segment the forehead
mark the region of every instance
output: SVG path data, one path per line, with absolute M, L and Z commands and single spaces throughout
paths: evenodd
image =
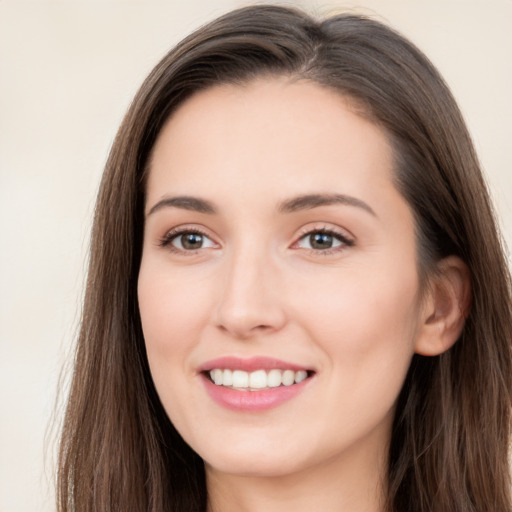
M 239 196 L 245 191 L 253 194 L 268 194 L 272 191 L 286 195 L 301 194 L 307 189 L 324 192 L 336 191 L 350 194 L 371 196 L 370 182 L 375 193 L 384 186 L 391 186 L 393 164 L 391 147 L 383 130 L 359 114 L 353 102 L 337 92 L 308 81 L 292 81 L 282 78 L 256 80 L 244 85 L 220 85 L 195 94 L 178 108 L 164 126 L 157 140 L 152 154 L 148 185 L 148 199 L 158 199 L 159 195 L 170 193 L 190 193 L 193 186 L 195 195 L 227 192 Z

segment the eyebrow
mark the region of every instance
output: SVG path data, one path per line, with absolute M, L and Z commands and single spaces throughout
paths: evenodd
M 376 215 L 373 209 L 365 202 L 355 197 L 341 194 L 308 194 L 295 197 L 284 201 L 279 204 L 277 210 L 280 213 L 291 213 L 303 210 L 311 209 L 322 206 L 327 206 L 337 204 L 352 206 L 360 208 L 374 216 Z M 177 196 L 173 197 L 165 197 L 154 205 L 149 211 L 147 215 L 148 216 L 165 207 L 173 207 L 212 215 L 217 213 L 216 207 L 210 202 L 206 200 L 190 196 Z
M 360 208 L 374 216 L 376 216 L 376 214 L 372 208 L 365 202 L 355 197 L 341 194 L 310 194 L 296 197 L 282 202 L 278 207 L 278 211 L 281 213 L 292 213 L 297 211 L 311 209 L 322 206 L 327 206 L 335 204 L 339 204 L 357 207 Z
M 173 207 L 208 214 L 214 214 L 218 212 L 211 202 L 206 200 L 190 196 L 177 196 L 175 197 L 165 197 L 154 205 L 149 211 L 147 215 L 148 216 L 165 207 Z

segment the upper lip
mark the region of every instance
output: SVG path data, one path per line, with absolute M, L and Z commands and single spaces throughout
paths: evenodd
M 234 356 L 226 356 L 207 361 L 199 366 L 198 372 L 207 372 L 213 369 L 222 369 L 243 370 L 249 372 L 262 369 L 267 370 L 275 369 L 299 371 L 301 370 L 308 371 L 312 371 L 312 369 L 304 366 L 289 362 L 274 358 L 261 356 L 248 358 L 242 358 Z

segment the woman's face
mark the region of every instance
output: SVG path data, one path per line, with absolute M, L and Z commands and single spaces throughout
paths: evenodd
M 413 217 L 409 207 L 392 183 L 393 165 L 389 142 L 381 129 L 358 115 L 343 96 L 311 83 L 268 78 L 242 86 L 222 85 L 196 94 L 176 111 L 160 133 L 152 155 L 147 191 L 144 243 L 138 286 L 140 311 L 152 378 L 167 414 L 184 439 L 205 460 L 208 469 L 240 475 L 275 476 L 303 471 L 321 464 L 375 466 L 376 457 L 383 461 L 396 401 L 421 331 L 422 320 Z

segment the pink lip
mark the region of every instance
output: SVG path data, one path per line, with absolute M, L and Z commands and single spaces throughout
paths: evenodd
M 203 373 L 201 379 L 210 397 L 218 404 L 228 409 L 241 412 L 255 412 L 262 411 L 276 407 L 291 399 L 300 393 L 309 385 L 312 378 L 308 378 L 300 383 L 289 386 L 284 386 L 256 391 L 241 391 L 215 384 Z
M 283 386 L 255 391 L 244 391 L 232 389 L 228 387 L 216 385 L 209 378 L 207 374 L 211 369 L 222 369 L 241 370 L 249 372 L 262 369 L 267 370 L 277 369 L 298 371 L 304 370 L 311 374 L 313 369 L 281 360 L 267 357 L 253 357 L 247 359 L 231 356 L 210 360 L 198 367 L 198 372 L 209 396 L 218 404 L 228 409 L 241 412 L 254 412 L 263 411 L 277 406 L 291 399 L 303 391 L 310 383 L 312 379 L 311 375 L 302 382 L 288 386 Z
M 295 371 L 306 370 L 312 370 L 309 368 L 277 359 L 266 357 L 254 357 L 245 359 L 232 356 L 227 356 L 208 361 L 198 368 L 198 372 L 206 372 L 215 369 L 224 369 L 241 370 L 249 372 L 261 369 L 267 370 L 276 369 L 286 370 L 289 369 Z

